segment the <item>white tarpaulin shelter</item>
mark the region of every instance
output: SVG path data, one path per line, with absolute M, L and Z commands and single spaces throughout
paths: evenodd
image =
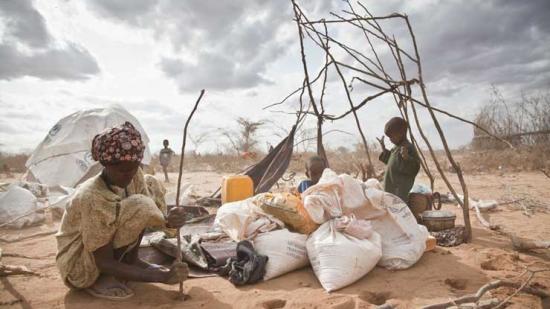
M 63 118 L 52 127 L 48 134 L 33 152 L 31 156 L 26 163 L 27 171 L 26 179 L 50 185 L 58 185 L 73 187 L 99 172 L 101 166 L 91 158 L 91 145 L 93 137 L 107 128 L 117 126 L 127 121 L 131 122 L 140 132 L 146 148 L 142 164 L 149 164 L 151 160 L 148 137 L 138 120 L 122 107 L 117 105 L 101 108 L 79 111 Z

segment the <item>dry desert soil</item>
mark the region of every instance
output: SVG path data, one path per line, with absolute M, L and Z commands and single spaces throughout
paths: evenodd
M 3 253 L 24 255 L 31 258 L 3 256 L 2 263 L 13 265 L 23 265 L 41 275 L 37 276 L 18 275 L 0 278 L 0 308 L 63 308 L 76 309 L 99 308 L 333 308 L 345 309 L 358 308 L 373 308 L 386 302 L 400 308 L 416 308 L 453 299 L 476 291 L 483 285 L 495 279 L 505 279 L 520 282 L 528 276 L 517 278 L 525 269 L 550 269 L 550 253 L 548 249 L 528 252 L 517 252 L 513 250 L 510 240 L 506 235 L 481 227 L 473 212 L 470 216 L 473 226 L 473 242 L 450 248 L 437 247 L 434 251 L 425 253 L 418 263 L 408 270 L 391 271 L 378 267 L 354 284 L 329 294 L 323 290 L 309 266 L 269 281 L 243 287 L 235 287 L 226 279 L 215 277 L 188 280 L 184 284 L 184 288 L 191 298 L 183 302 L 173 299 L 179 287 L 159 284 L 130 284 L 136 295 L 127 301 L 117 302 L 96 299 L 81 291 L 72 291 L 63 285 L 55 265 L 56 242 L 53 235 L 37 237 L 12 243 L 0 242 Z M 529 216 L 525 215 L 520 203 L 501 205 L 495 210 L 486 214 L 486 218 L 503 229 L 529 239 L 550 240 L 550 211 L 544 209 L 550 202 L 550 180 L 541 173 L 531 173 L 465 175 L 471 197 L 479 199 L 495 199 L 501 201 L 525 198 L 522 202 L 525 207 L 534 207 L 534 212 Z M 221 174 L 209 172 L 196 172 L 184 174 L 184 181 L 192 182 L 199 193 L 205 194 L 214 191 L 220 182 Z M 51 220 L 45 224 L 21 230 L 0 230 L 0 238 L 7 239 L 56 229 L 59 223 Z M 507 308 L 550 308 L 536 296 L 520 293 L 508 303 Z M 536 287 L 550 292 L 550 271 L 536 274 L 530 283 Z M 511 288 L 500 288 L 492 292 L 492 297 L 503 299 L 515 291 Z M 457 213 L 457 225 L 463 221 L 461 210 L 452 204 L 445 204 L 444 209 Z M 447 192 L 442 180 L 436 180 L 436 190 Z M 0 182 L 9 182 L 15 179 L 0 179 Z M 172 191 L 176 188 L 172 183 L 167 190 Z M 426 182 L 423 176 L 419 179 Z

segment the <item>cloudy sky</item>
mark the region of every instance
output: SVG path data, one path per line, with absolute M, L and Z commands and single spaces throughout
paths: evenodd
M 0 151 L 15 152 L 32 150 L 60 118 L 78 110 L 120 104 L 138 118 L 152 140 L 152 150 L 159 150 L 163 138 L 172 139 L 175 150 L 180 147 L 180 133 L 188 113 L 201 88 L 207 92 L 192 124 L 191 135 L 209 132 L 209 141 L 201 146 L 203 151 L 222 149 L 226 143 L 220 132 L 235 129 L 235 119 L 241 116 L 269 122 L 260 133 L 262 144 L 277 143 L 281 135 L 294 121 L 293 117 L 276 111 L 294 111 L 297 105 L 296 98 L 270 111 L 262 108 L 283 98 L 301 84 L 303 76 L 296 30 L 290 2 L 282 0 L 188 0 L 0 0 Z M 550 87 L 550 2 L 546 0 L 514 1 L 510 0 L 468 1 L 447 0 L 395 1 L 363 1 L 376 16 L 400 11 L 409 15 L 417 36 L 429 96 L 433 104 L 466 118 L 473 118 L 479 106 L 489 99 L 492 84 L 513 100 L 522 92 L 533 93 L 546 92 Z M 384 122 L 398 113 L 388 97 L 370 103 L 358 114 L 369 139 L 381 135 Z M 326 125 L 326 130 L 339 129 L 350 133 L 333 133 L 326 137 L 329 146 L 352 146 L 358 139 L 353 118 L 349 117 Z M 347 7 L 343 1 L 298 1 L 312 19 L 330 17 L 329 12 L 340 12 Z M 453 147 L 468 143 L 472 135 L 471 127 L 445 117 L 439 116 Z M 326 101 L 327 111 L 335 114 L 345 109 L 347 103 L 341 91 L 339 82 L 331 71 Z M 348 27 L 330 26 L 331 33 L 361 50 L 367 50 L 365 38 Z M 317 72 L 323 61 L 323 54 L 310 43 L 305 43 L 311 72 Z M 403 23 L 381 22 L 384 29 L 400 40 L 404 33 Z M 353 89 L 357 99 L 373 93 L 366 89 Z M 435 137 L 435 130 L 426 119 L 425 124 L 430 136 Z M 404 49 L 409 42 L 403 38 Z M 314 127 L 309 121 L 305 127 Z

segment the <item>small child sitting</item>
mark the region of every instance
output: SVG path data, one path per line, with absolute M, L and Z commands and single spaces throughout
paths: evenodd
M 299 184 L 297 189 L 299 193 L 303 192 L 313 185 L 317 184 L 323 173 L 326 167 L 326 163 L 324 159 L 319 156 L 312 156 L 308 161 L 306 165 L 306 175 L 309 179 L 303 181 Z

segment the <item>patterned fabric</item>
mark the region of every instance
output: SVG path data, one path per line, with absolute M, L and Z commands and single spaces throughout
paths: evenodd
M 103 165 L 107 165 L 114 164 L 125 161 L 134 162 L 141 162 L 145 148 L 139 131 L 129 122 L 127 122 L 117 127 L 107 129 L 103 132 L 95 136 L 92 143 L 92 156 L 95 161 L 99 161 Z
M 164 227 L 165 223 L 164 216 L 166 205 L 164 201 L 164 189 L 158 181 L 154 181 L 151 176 L 145 176 L 139 168 L 135 177 L 127 188 L 128 196 L 126 197 L 124 189 L 112 186 L 113 192 L 109 189 L 99 174 L 80 185 L 64 213 L 60 227 L 56 237 L 58 250 L 56 258 L 56 263 L 65 284 L 72 288 L 85 288 L 90 286 L 96 281 L 100 274 L 93 257 L 93 252 L 111 242 L 116 249 L 136 244 L 141 233 L 147 228 Z

